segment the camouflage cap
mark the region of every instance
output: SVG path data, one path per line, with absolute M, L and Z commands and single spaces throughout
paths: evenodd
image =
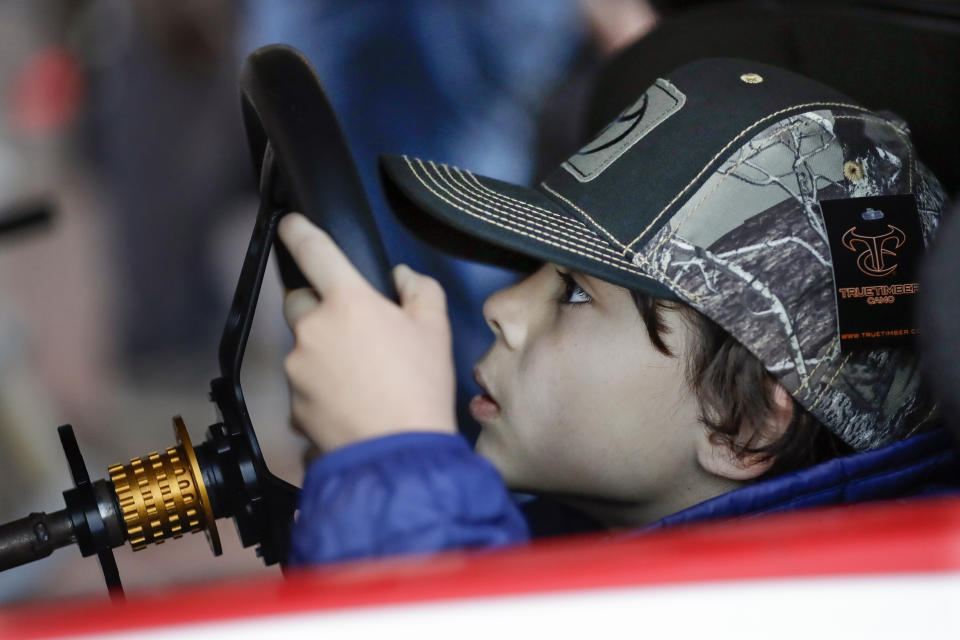
M 742 60 L 710 59 L 687 64 L 658 81 L 595 138 L 534 189 L 508 184 L 450 166 L 403 156 L 381 158 L 385 187 L 398 215 L 422 237 L 449 251 L 475 258 L 502 258 L 505 251 L 559 264 L 650 295 L 682 301 L 714 320 L 761 360 L 802 405 L 857 451 L 880 446 L 911 433 L 920 399 L 916 357 L 911 349 L 875 348 L 841 351 L 831 254 L 820 206 L 821 201 L 914 193 L 925 245 L 929 241 L 945 203 L 942 188 L 916 157 L 905 123 L 869 110 L 835 90 L 782 69 Z M 424 213 L 445 224 L 428 223 Z

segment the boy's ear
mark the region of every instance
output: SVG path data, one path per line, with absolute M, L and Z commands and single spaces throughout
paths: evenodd
M 755 448 L 762 447 L 775 442 L 784 435 L 793 417 L 793 403 L 789 392 L 779 383 L 774 382 L 770 392 L 772 411 L 765 423 L 757 425 L 741 424 L 739 431 L 733 443 L 704 427 L 702 435 L 697 442 L 697 456 L 700 466 L 709 473 L 726 479 L 744 482 L 755 479 L 770 469 L 775 461 L 775 457 L 764 458 L 759 455 L 744 454 L 739 456 L 736 449 L 745 445 Z

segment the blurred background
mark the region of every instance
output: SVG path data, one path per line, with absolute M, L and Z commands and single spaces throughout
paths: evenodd
M 491 339 L 479 313 L 485 295 L 511 282 L 515 274 L 447 258 L 420 245 L 390 219 L 376 185 L 375 154 L 400 151 L 452 163 L 504 180 L 529 183 L 575 150 L 595 71 L 606 57 L 653 28 L 657 18 L 646 0 L 190 0 L 4 0 L 0 5 L 0 224 L 33 207 L 52 207 L 50 223 L 0 234 L 0 507 L 0 524 L 34 512 L 63 509 L 62 491 L 72 486 L 55 427 L 72 423 L 92 479 L 106 477 L 106 466 L 173 445 L 172 416 L 180 414 L 196 442 L 216 417 L 206 395 L 210 380 L 218 375 L 216 348 L 256 214 L 255 186 L 240 116 L 237 77 L 244 56 L 260 45 L 281 42 L 298 47 L 311 60 L 340 117 L 393 262 L 403 261 L 440 278 L 449 292 L 462 404 L 476 391 L 469 370 Z M 272 265 L 267 275 L 244 365 L 246 400 L 270 470 L 299 486 L 302 476 L 301 443 L 288 429 L 288 396 L 281 362 L 292 344 L 281 313 L 282 291 Z M 231 522 L 219 521 L 225 555 L 214 559 L 203 536 L 193 535 L 133 554 L 126 546 L 114 551 L 126 589 L 267 571 L 250 549 L 242 550 Z M 70 546 L 41 561 L 0 574 L 0 602 L 105 592 L 98 564 Z M 469 437 L 473 430 L 465 413 L 461 427 Z

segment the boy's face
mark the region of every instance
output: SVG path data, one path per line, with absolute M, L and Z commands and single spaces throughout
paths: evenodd
M 512 488 L 549 493 L 628 501 L 669 513 L 684 506 L 684 492 L 690 492 L 692 474 L 703 473 L 696 461 L 695 440 L 705 432 L 698 420 L 698 401 L 685 382 L 684 369 L 691 332 L 678 311 L 666 310 L 662 317 L 669 331 L 663 338 L 676 357 L 665 356 L 652 345 L 640 313 L 627 289 L 547 263 L 527 279 L 488 298 L 483 315 L 495 334 L 495 343 L 475 368 L 478 380 L 489 395 L 475 397 L 470 408 L 482 426 L 476 450 L 494 463 Z

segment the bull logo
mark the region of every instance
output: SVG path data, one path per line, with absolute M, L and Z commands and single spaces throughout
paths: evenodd
M 865 274 L 876 277 L 886 276 L 897 268 L 898 264 L 886 265 L 885 256 L 896 256 L 896 251 L 906 242 L 906 234 L 896 226 L 888 225 L 889 232 L 879 235 L 865 235 L 856 233 L 856 227 L 852 227 L 843 234 L 841 241 L 844 247 L 855 252 L 860 251 L 856 261 L 859 269 Z

